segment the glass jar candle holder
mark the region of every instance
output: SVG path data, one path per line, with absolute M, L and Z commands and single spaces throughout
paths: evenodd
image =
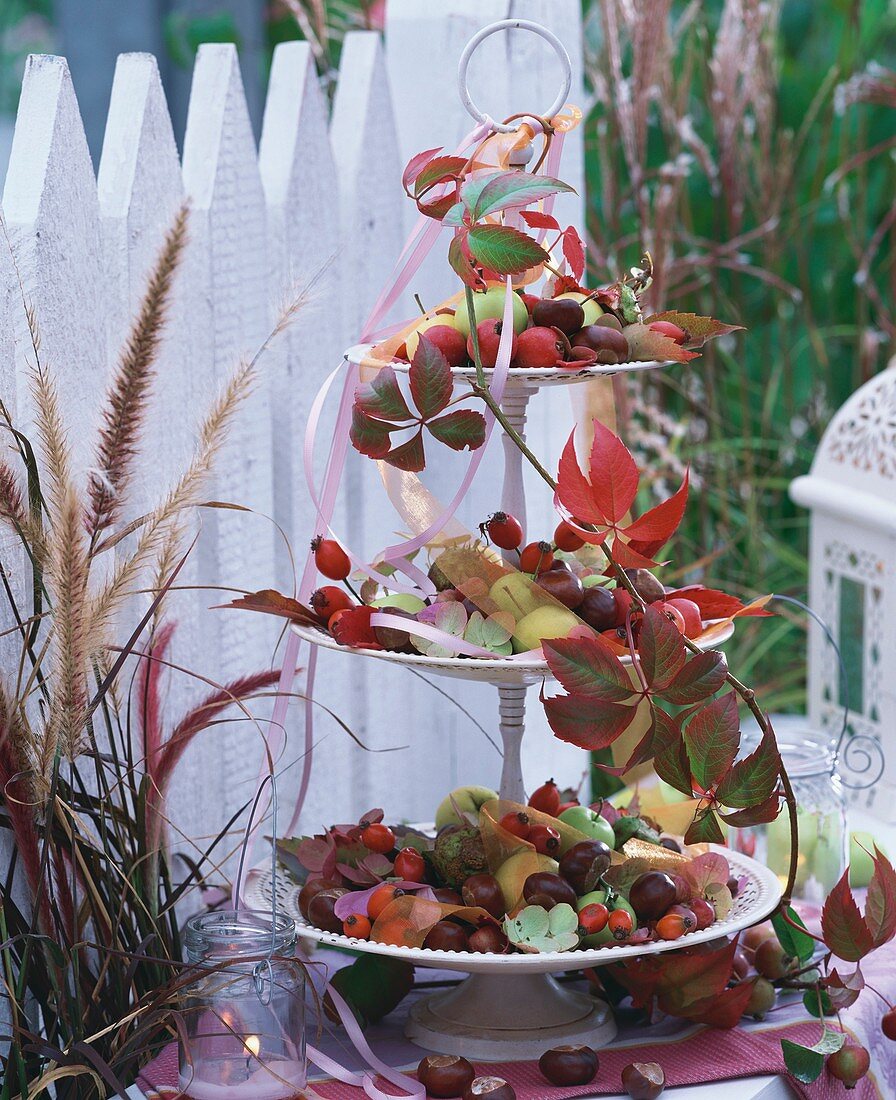
M 845 801 L 833 751 L 830 746 L 811 737 L 789 734 L 777 738 L 781 757 L 792 784 L 797 804 L 799 851 L 793 899 L 813 903 L 821 903 L 842 875 L 847 864 L 848 836 Z M 775 820 L 765 825 L 731 830 L 729 842 L 738 850 L 763 862 L 778 875 L 783 886 L 787 882 L 791 849 L 789 813 L 784 805 Z M 758 738 L 748 742 L 745 736 L 744 753 L 751 752 L 758 743 Z
M 189 968 L 179 1004 L 184 1026 L 179 1050 L 179 1087 L 190 1100 L 286 1100 L 304 1096 L 307 1068 L 305 1047 L 304 970 L 295 956 L 295 923 L 287 916 L 245 911 L 218 911 L 196 915 L 187 922 L 186 943 Z

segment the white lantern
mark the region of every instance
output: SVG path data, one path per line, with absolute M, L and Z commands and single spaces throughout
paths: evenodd
M 880 781 L 853 796 L 862 806 L 889 822 L 896 821 L 896 363 L 894 359 L 888 368 L 856 391 L 834 416 L 821 441 L 809 474 L 794 481 L 790 490 L 793 501 L 810 509 L 809 605 L 829 626 L 842 652 L 848 686 L 849 715 L 844 753 L 846 764 L 857 768 L 871 737 L 887 760 Z M 808 660 L 808 714 L 811 725 L 837 739 L 842 729 L 844 698 L 836 656 L 819 627 L 810 625 Z M 870 778 L 878 769 L 878 758 L 869 760 Z

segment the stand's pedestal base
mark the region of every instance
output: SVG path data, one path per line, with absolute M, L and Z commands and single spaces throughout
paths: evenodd
M 492 974 L 474 974 L 450 991 L 433 995 L 413 1005 L 405 1034 L 419 1046 L 435 1052 L 462 1055 L 472 1060 L 495 1061 L 531 1060 L 555 1046 L 565 1044 L 585 1044 L 597 1049 L 611 1042 L 616 1034 L 615 1020 L 608 1005 L 582 993 L 566 989 L 547 974 L 504 976 Z

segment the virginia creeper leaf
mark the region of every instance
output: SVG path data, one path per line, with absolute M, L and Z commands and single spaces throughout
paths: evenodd
M 442 147 L 438 147 L 417 153 L 407 164 L 402 175 L 402 184 L 406 191 L 414 182 L 424 167 L 429 163 L 442 151 Z
M 652 361 L 663 362 L 667 361 L 684 363 L 698 356 L 697 352 L 688 350 L 678 344 L 670 337 L 651 329 L 647 324 L 641 323 L 627 324 L 623 330 L 629 346 L 630 359 L 634 361 Z
M 788 924 L 781 913 L 777 911 L 772 918 L 772 924 L 780 944 L 784 951 L 789 957 L 798 959 L 802 963 L 806 963 L 814 955 L 816 942 L 806 931 L 801 931 Z M 787 907 L 786 912 L 787 917 L 802 928 L 805 928 L 804 922 L 792 907 Z
M 571 433 L 564 447 L 559 464 L 557 483 L 557 497 L 564 507 L 581 522 L 596 524 L 606 524 L 606 518 L 594 500 L 589 481 L 581 470 L 575 448 L 574 433 Z
M 595 418 L 593 422 L 593 441 L 590 456 L 589 477 L 592 498 L 596 507 L 605 518 L 605 522 L 617 523 L 623 519 L 634 501 L 639 481 L 639 472 L 630 451 L 612 431 Z M 574 512 L 581 519 L 589 518 Z
M 647 511 L 626 528 L 626 534 L 629 538 L 663 544 L 668 541 L 677 529 L 683 517 L 688 498 L 689 484 L 689 475 L 687 471 L 680 487 L 671 497 Z
M 485 440 L 486 425 L 484 416 L 477 410 L 457 409 L 426 424 L 428 428 L 435 438 L 455 450 L 469 449 L 475 450 L 482 446 Z
M 648 325 L 656 321 L 667 321 L 673 323 L 686 332 L 687 336 L 684 346 L 690 348 L 700 347 L 709 339 L 743 329 L 743 326 L 725 324 L 710 317 L 702 316 L 691 313 L 680 313 L 676 311 L 667 311 L 645 318 L 644 323 Z
M 528 204 L 560 192 L 573 192 L 573 188 L 559 180 L 522 171 L 505 171 L 489 181 L 479 194 L 477 199 L 471 208 L 471 216 L 475 221 L 511 206 Z
M 352 412 L 352 423 L 350 429 L 350 438 L 354 447 L 361 453 L 369 457 L 377 459 L 386 456 L 391 446 L 390 432 L 396 430 L 398 426 L 371 419 L 358 406 L 354 406 Z
M 613 556 L 618 566 L 625 568 L 640 568 L 651 569 L 662 563 L 644 555 L 634 546 L 628 544 L 618 537 L 613 541 Z
M 446 407 L 451 398 L 453 390 L 453 381 L 449 364 L 445 356 L 425 335 L 421 335 L 409 371 L 409 379 L 411 392 L 415 405 L 424 419 L 428 419 L 440 412 Z
M 878 947 L 890 940 L 896 931 L 896 872 L 887 858 L 875 845 L 874 860 L 874 869 L 867 893 L 865 911 L 865 922 L 869 929 L 874 947 Z
M 441 182 L 456 179 L 459 173 L 465 168 L 467 163 L 466 158 L 459 156 L 443 156 L 435 157 L 428 161 L 416 175 L 414 179 L 414 193 L 418 197 L 429 188 Z
M 659 694 L 671 704 L 684 706 L 703 701 L 716 693 L 725 681 L 727 667 L 723 653 L 710 650 L 689 658 L 676 676 L 673 682 L 663 687 Z
M 608 702 L 621 702 L 632 697 L 634 690 L 627 669 L 599 637 L 573 639 L 557 639 L 545 641 L 542 646 L 545 657 L 553 675 L 566 691 L 573 695 L 583 696 L 582 705 L 587 706 L 586 700 L 596 699 Z
M 780 809 L 780 795 L 776 790 L 766 800 L 761 803 L 728 813 L 720 813 L 720 817 L 728 824 L 738 828 L 770 822 L 777 817 Z
M 678 722 L 658 707 L 653 706 L 653 725 L 654 769 L 660 778 L 688 797 L 692 796 L 692 785 L 690 767 L 682 733 Z
M 871 951 L 874 946 L 872 934 L 861 914 L 848 883 L 848 869 L 829 894 L 822 909 L 821 922 L 823 936 L 826 944 L 834 954 L 843 960 L 857 962 Z
M 224 607 L 255 611 L 285 618 L 302 624 L 320 626 L 320 620 L 312 610 L 291 597 L 286 596 L 272 589 L 266 589 L 238 597 Z
M 698 710 L 688 722 L 684 730 L 684 738 L 693 777 L 702 790 L 707 791 L 715 787 L 730 768 L 738 751 L 740 740 L 738 707 L 736 694 L 732 690 Z
M 540 228 L 552 230 L 559 230 L 560 226 L 556 218 L 552 215 L 539 211 L 535 211 L 523 210 L 520 215 L 523 221 L 531 228 Z
M 464 243 L 469 231 L 464 228 L 456 232 L 449 244 L 448 255 L 449 264 L 465 284 L 475 290 L 479 288 L 482 281 L 476 272 L 464 249 Z
M 396 468 L 411 472 L 421 472 L 425 467 L 425 457 L 423 444 L 422 431 L 417 431 L 409 440 L 390 451 L 383 459 Z
M 502 275 L 520 274 L 549 259 L 547 252 L 531 238 L 512 227 L 488 224 L 475 226 L 469 231 L 468 242 L 470 249 L 477 261 L 493 271 Z
M 560 696 L 551 698 L 543 698 L 543 703 L 550 727 L 558 739 L 592 751 L 609 747 L 628 727 L 634 719 L 638 707 L 590 698 L 570 696 Z
M 740 599 L 718 590 L 699 585 L 690 585 L 666 594 L 666 601 L 679 597 L 690 599 L 697 604 L 704 620 L 728 618 L 746 610 L 746 606 Z M 759 608 L 749 610 L 749 614 L 757 616 L 768 616 L 772 613 Z
M 720 844 L 724 843 L 724 836 L 715 815 L 712 811 L 704 811 L 695 818 L 684 837 L 686 844 L 703 843 L 715 843 Z
M 395 373 L 392 367 L 387 365 L 381 368 L 372 380 L 359 386 L 355 393 L 355 405 L 369 416 L 382 420 L 408 420 L 413 417 L 401 390 Z
M 585 269 L 585 255 L 583 243 L 577 231 L 574 226 L 570 226 L 563 232 L 562 243 L 563 255 L 575 279 L 581 279 Z
M 736 808 L 748 808 L 767 801 L 775 789 L 781 766 L 781 761 L 775 738 L 770 727 L 764 731 L 757 749 L 743 760 L 734 764 L 718 785 L 717 797 L 723 804 Z
M 686 652 L 682 635 L 676 626 L 660 611 L 653 605 L 649 605 L 645 612 L 638 641 L 638 652 L 648 684 L 660 690 L 667 684 L 673 681 L 686 662 Z

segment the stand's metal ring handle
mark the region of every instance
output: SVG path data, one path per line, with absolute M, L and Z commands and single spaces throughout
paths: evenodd
M 458 85 L 460 98 L 465 108 L 476 121 L 488 125 L 496 132 L 509 133 L 519 129 L 520 123 L 508 124 L 499 123 L 478 108 L 472 99 L 467 83 L 469 62 L 477 47 L 488 37 L 500 31 L 510 29 L 521 29 L 530 31 L 541 37 L 552 46 L 560 61 L 563 71 L 563 80 L 560 92 L 543 117 L 550 118 L 558 114 L 567 101 L 572 79 L 572 67 L 568 52 L 556 35 L 540 24 L 525 19 L 505 19 L 488 25 L 471 38 L 464 49 L 458 65 Z

